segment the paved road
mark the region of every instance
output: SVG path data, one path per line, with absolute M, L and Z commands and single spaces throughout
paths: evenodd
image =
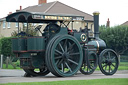
M 102 74 L 100 71 L 96 71 L 91 75 L 84 75 L 78 72 L 77 75 L 72 76 L 74 77 L 64 77 L 60 78 L 56 77 L 50 73 L 50 74 L 44 77 L 34 77 L 26 78 L 28 77 L 23 77 L 24 73 L 24 71 L 22 70 L 10 70 L 0 69 L 0 83 L 7 83 L 22 82 L 38 82 L 51 81 L 55 81 L 70 80 L 84 80 L 95 79 L 110 78 L 128 78 L 128 72 L 127 70 L 123 71 L 117 71 L 117 73 L 111 76 L 107 76 Z

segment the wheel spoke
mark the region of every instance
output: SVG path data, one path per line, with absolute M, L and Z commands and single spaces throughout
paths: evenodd
M 61 56 L 57 56 L 59 57 L 55 57 L 55 59 L 59 59 L 63 57 Z
M 64 52 L 64 50 L 61 44 L 62 43 L 59 43 L 60 49 L 61 47 L 62 52 Z
M 65 50 L 66 52 L 67 42 L 67 38 L 64 43 Z
M 114 67 L 116 66 L 114 64 L 110 64 Z
M 111 72 L 112 70 L 111 65 L 110 67 Z
M 65 64 L 61 63 L 62 72 L 64 72 L 64 65 Z
M 108 54 L 109 59 L 111 59 L 111 55 L 109 51 Z
M 111 69 L 110 66 L 109 64 L 109 66 L 109 73 Z
M 57 66 L 60 66 L 63 61 L 63 59 L 61 59 L 58 64 Z
M 73 63 L 73 64 L 78 65 L 78 63 L 70 59 L 67 60 Z
M 57 60 L 56 65 L 59 63 L 59 60 Z
M 116 57 L 112 58 L 112 61 L 116 60 L 115 59 L 115 58 Z
M 72 53 L 68 54 L 71 56 L 78 55 L 81 53 L 78 52 L 76 53 Z
M 84 63 L 84 68 L 85 70 L 86 66 Z
M 74 42 L 68 49 L 68 51 L 72 49 L 72 48 L 75 44 Z
M 105 72 L 107 68 L 107 64 L 105 67 Z
M 65 62 L 66 65 L 70 71 L 71 73 L 72 71 L 68 64 Z
M 55 53 L 56 52 L 62 55 L 62 52 L 58 51 L 60 50 L 55 49 Z
M 65 52 L 67 52 L 67 44 L 65 47 Z
M 101 67 L 103 67 L 103 68 L 107 66 L 108 65 L 105 65 Z
M 87 68 L 87 73 L 88 71 L 88 66 Z

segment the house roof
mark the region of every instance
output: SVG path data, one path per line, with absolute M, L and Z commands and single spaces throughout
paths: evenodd
M 120 24 L 126 26 L 127 25 L 128 27 L 128 21 L 124 22 L 126 23 Z
M 5 21 L 6 20 L 5 17 L 4 18 L 0 18 L 0 21 Z
M 23 11 L 32 12 L 41 12 L 51 14 L 60 14 L 67 15 L 65 14 L 74 15 L 84 16 L 84 20 L 87 21 L 93 21 L 93 16 L 91 15 L 76 9 L 62 3 L 58 1 L 54 1 L 56 2 L 45 3 L 33 6 L 30 6 L 24 9 L 23 10 Z

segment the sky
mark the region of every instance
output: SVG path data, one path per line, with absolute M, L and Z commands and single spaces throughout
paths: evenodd
M 101 25 L 106 25 L 106 23 L 109 17 L 110 22 L 110 26 L 114 26 L 119 25 L 127 21 L 128 21 L 128 0 L 47 0 L 47 2 L 59 1 L 65 4 L 82 11 L 84 12 L 93 15 L 91 14 L 95 11 L 99 11 L 100 12 L 100 16 L 99 23 Z M 38 0 L 0 0 L 0 18 L 6 17 L 9 12 L 15 12 L 17 8 L 18 9 L 19 9 L 21 5 L 23 9 L 24 8 L 25 8 L 29 6 L 38 5 Z

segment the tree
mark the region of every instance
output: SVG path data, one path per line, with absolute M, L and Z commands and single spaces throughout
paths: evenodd
M 107 48 L 110 48 L 114 50 L 119 54 L 123 54 L 124 52 L 128 50 L 128 26 L 117 26 L 109 28 L 104 27 L 100 27 L 100 33 L 101 31 L 100 38 L 102 39 L 106 42 L 107 46 Z
M 22 25 L 22 29 L 20 26 L 19 32 L 24 32 L 28 34 L 29 35 L 33 36 L 38 35 L 38 34 L 37 30 L 36 32 L 34 28 L 36 27 L 31 24 L 33 23 L 28 23 L 28 30 L 27 27 L 23 22 Z M 11 35 L 12 36 L 17 36 L 18 32 L 19 31 L 13 31 Z

